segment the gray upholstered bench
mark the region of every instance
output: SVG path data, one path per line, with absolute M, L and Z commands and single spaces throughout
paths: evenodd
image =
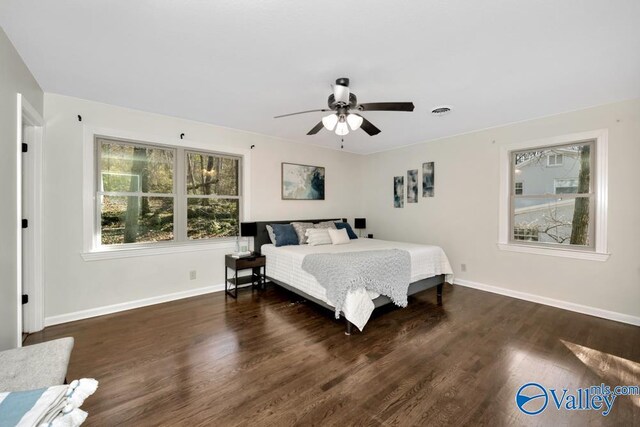
M 51 386 L 64 384 L 69 361 L 74 342 L 73 337 L 69 337 L 0 352 L 0 392 L 32 390 Z

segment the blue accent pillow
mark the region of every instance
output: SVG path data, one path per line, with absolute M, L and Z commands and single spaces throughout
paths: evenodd
M 298 237 L 293 226 L 290 224 L 272 224 L 273 231 L 275 236 L 275 246 L 278 247 L 292 245 L 298 245 L 299 243 Z
M 349 224 L 345 222 L 335 222 L 336 228 L 339 229 L 346 229 L 348 235 L 351 240 L 359 238 L 356 235 Z

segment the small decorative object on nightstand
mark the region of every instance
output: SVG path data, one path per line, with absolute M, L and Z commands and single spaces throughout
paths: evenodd
M 360 230 L 367 229 L 366 228 L 366 218 L 355 218 L 354 221 L 354 228 Z M 362 235 L 362 232 L 360 231 L 359 232 L 359 237 L 363 236 Z
M 237 258 L 230 254 L 225 255 L 225 293 L 233 298 L 237 298 L 238 290 L 239 285 L 251 283 L 252 288 L 256 286 L 262 289 L 266 287 L 265 271 L 266 257 L 263 255 L 254 254 L 247 257 Z M 238 270 L 252 269 L 252 274 L 247 276 L 238 277 Z M 231 278 L 228 277 L 228 269 L 234 270 L 234 276 Z
M 257 233 L 257 224 L 254 222 L 240 222 L 240 232 L 236 242 L 236 252 L 233 254 L 236 258 L 249 256 L 253 254 L 249 249 L 249 241 L 248 237 L 254 237 Z M 246 245 L 244 242 L 240 243 L 240 237 L 247 237 Z
M 249 242 L 251 237 L 255 237 L 257 234 L 257 223 L 255 222 L 242 222 L 240 228 L 240 235 L 244 237 L 247 237 L 247 248 L 249 248 L 250 247 Z

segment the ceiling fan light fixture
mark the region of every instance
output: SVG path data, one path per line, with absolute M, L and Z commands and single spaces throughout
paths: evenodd
M 338 123 L 335 130 L 335 133 L 340 136 L 344 136 L 348 134 L 349 132 L 348 126 L 346 122 L 344 121 L 342 121 Z
M 359 129 L 363 122 L 363 118 L 361 116 L 354 114 L 348 114 L 346 120 L 348 124 L 352 131 Z
M 327 99 L 327 107 L 321 109 L 309 110 L 275 116 L 274 118 L 279 118 L 302 114 L 331 111 L 332 113 L 325 117 L 306 133 L 310 136 L 318 134 L 323 128 L 335 133 L 339 136 L 344 136 L 348 134 L 350 130 L 355 131 L 361 128 L 368 136 L 376 136 L 382 131 L 365 118 L 356 113 L 362 112 L 377 111 L 406 112 L 413 112 L 415 107 L 413 102 L 381 102 L 359 103 L 355 94 L 351 93 L 349 86 L 349 78 L 342 77 L 337 79 L 333 88 L 333 92 Z
M 335 114 L 331 114 L 322 118 L 322 122 L 324 126 L 327 130 L 332 131 L 335 129 L 338 122 L 338 116 Z

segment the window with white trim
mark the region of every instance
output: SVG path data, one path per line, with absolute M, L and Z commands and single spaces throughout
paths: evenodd
M 95 137 L 96 167 L 96 225 L 97 245 L 104 247 L 146 246 L 172 242 L 202 241 L 236 236 L 242 207 L 241 178 L 242 157 L 227 154 L 186 149 L 182 147 L 149 144 L 102 137 Z
M 563 154 L 551 153 L 547 155 L 547 166 L 552 167 L 558 166 L 562 166 L 564 162 L 564 158 Z
M 512 151 L 510 157 L 511 176 L 526 180 L 528 184 L 526 189 L 515 184 L 510 196 L 510 206 L 511 240 L 532 242 L 536 244 L 550 246 L 564 246 L 585 249 L 593 249 L 595 241 L 596 188 L 595 163 L 596 158 L 595 139 L 559 145 Z M 558 166 L 558 168 L 546 168 L 543 160 L 547 158 L 547 165 Z M 578 178 L 566 177 L 568 173 Z
M 528 241 L 537 242 L 538 240 L 538 230 L 535 228 L 520 227 L 516 227 L 514 230 L 514 240 L 524 241 Z
M 577 193 L 578 189 L 578 178 L 555 178 L 554 181 L 554 194 L 564 194 Z
M 516 142 L 503 145 L 500 150 L 500 194 L 498 249 L 505 251 L 599 261 L 606 261 L 609 257 L 607 242 L 608 172 L 608 129 L 595 130 L 528 141 Z M 556 194 L 556 184 L 572 184 L 555 180 L 578 179 L 576 191 Z M 562 166 L 548 167 L 548 154 L 562 154 Z M 520 194 L 516 194 L 516 182 L 526 182 Z
M 523 194 L 523 182 L 515 182 L 515 188 L 514 190 L 516 195 L 520 195 Z

